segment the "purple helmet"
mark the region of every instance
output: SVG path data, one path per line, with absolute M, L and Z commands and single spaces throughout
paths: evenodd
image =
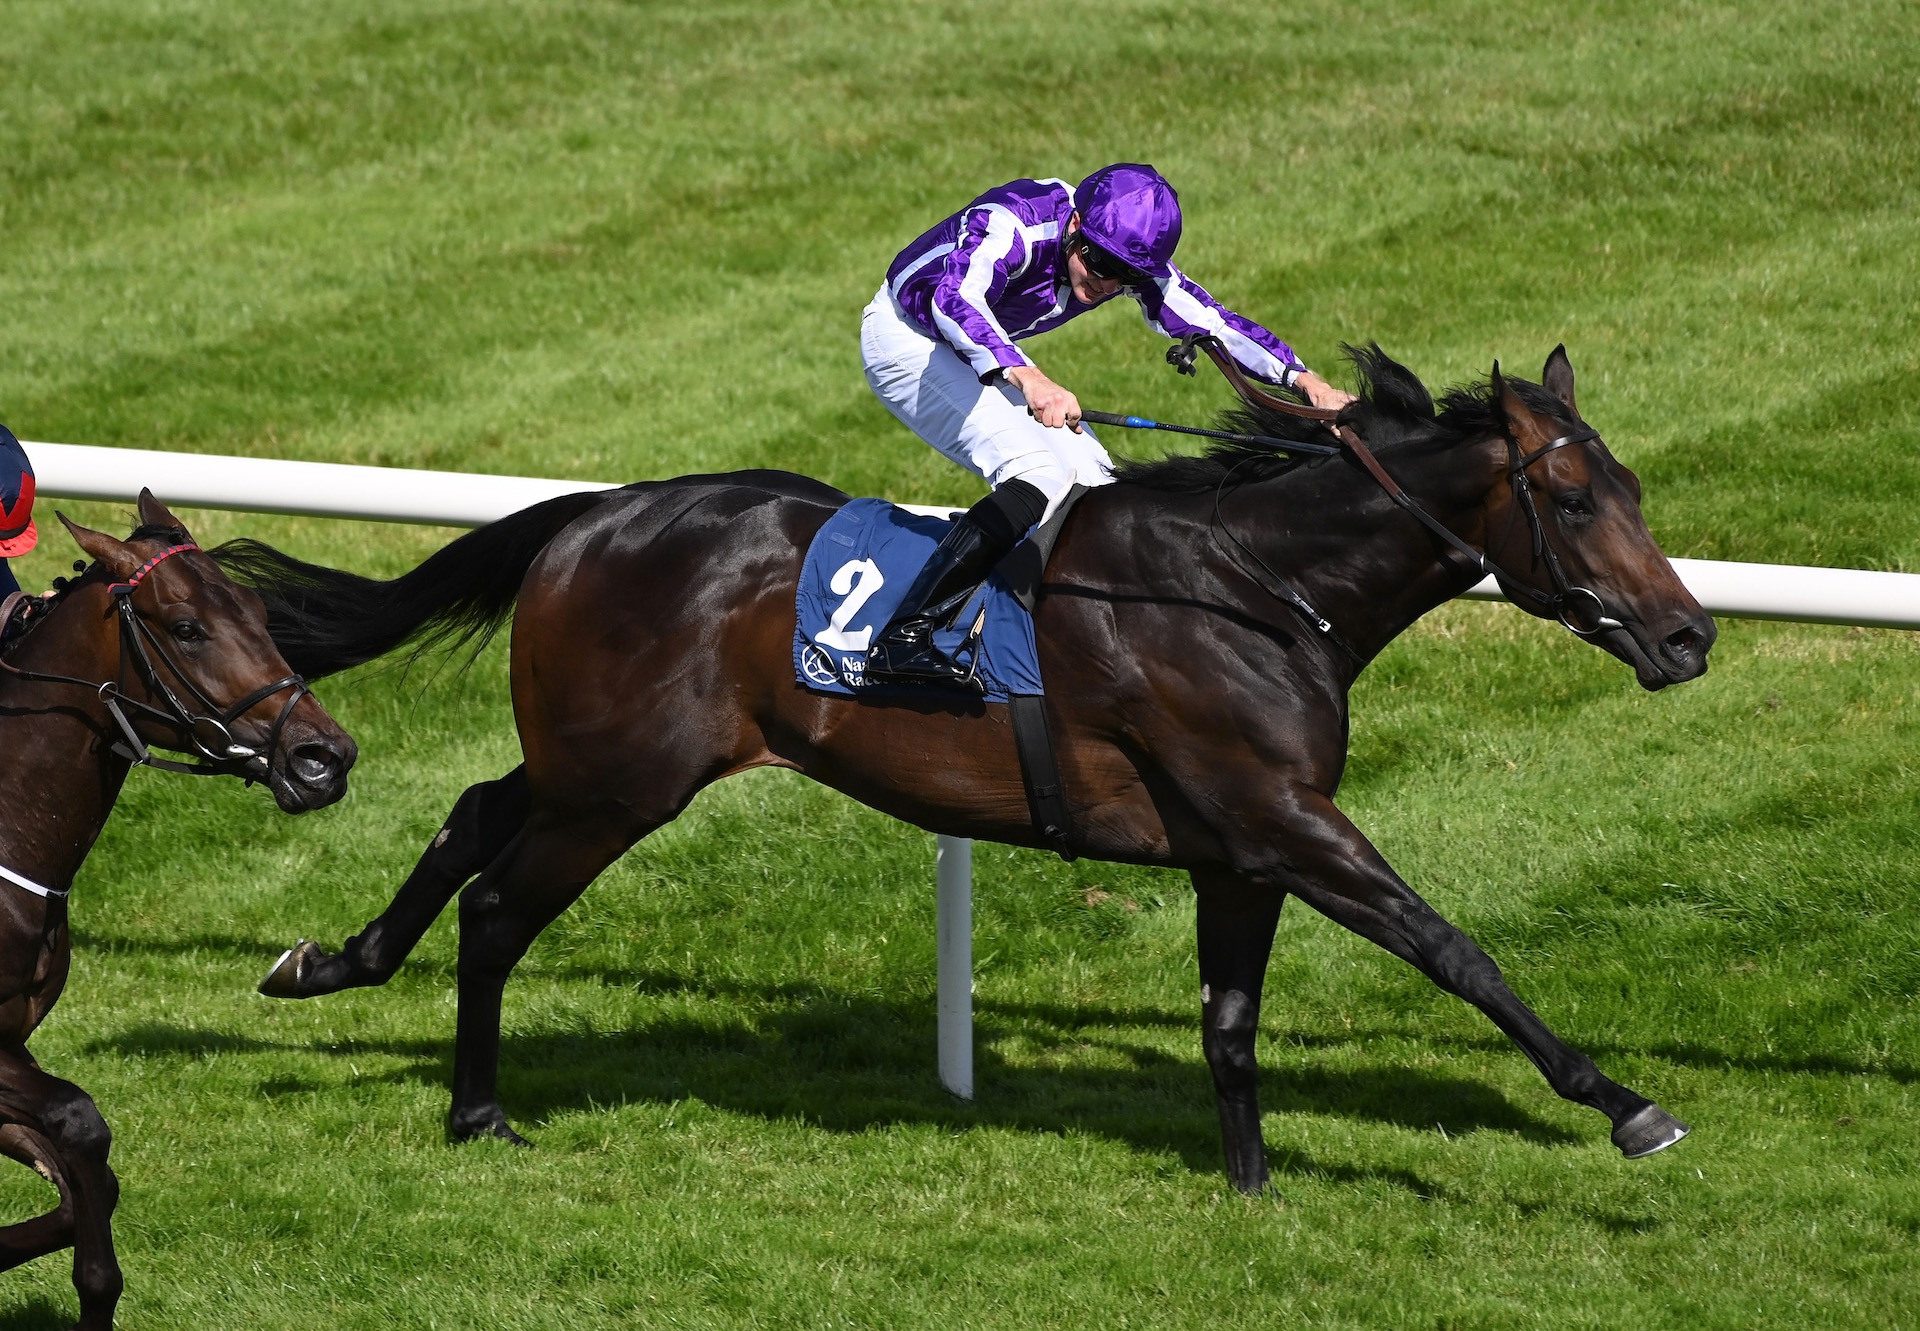
M 1170 277 L 1169 263 L 1181 235 L 1182 221 L 1176 191 L 1153 167 L 1144 164 L 1120 163 L 1100 168 L 1085 179 L 1074 194 L 1083 234 L 1096 246 L 1158 281 Z

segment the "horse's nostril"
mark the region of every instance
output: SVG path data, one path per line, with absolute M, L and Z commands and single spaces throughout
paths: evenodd
M 335 779 L 343 769 L 341 757 L 329 746 L 317 743 L 297 745 L 289 754 L 289 772 L 295 779 L 309 785 L 317 785 Z
M 1698 659 L 1702 653 L 1703 645 L 1701 635 L 1693 627 L 1687 627 L 1667 636 L 1661 644 L 1663 654 L 1671 661 L 1677 664 L 1686 664 Z

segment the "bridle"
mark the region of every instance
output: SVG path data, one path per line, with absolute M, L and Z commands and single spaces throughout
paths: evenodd
M 1598 432 L 1583 426 L 1524 453 L 1508 427 L 1504 431 L 1509 460 L 1507 475 L 1517 506 L 1529 522 L 1534 563 L 1544 563 L 1554 591 L 1545 593 L 1515 578 L 1481 550 L 1476 550 L 1429 513 L 1392 478 L 1356 431 L 1337 421 L 1338 410 L 1294 403 L 1268 394 L 1248 380 L 1216 337 L 1191 334 L 1168 352 L 1168 361 L 1183 373 L 1192 374 L 1194 349 L 1205 350 L 1242 399 L 1251 406 L 1324 423 L 1340 443 L 1339 449 L 1309 445 L 1300 451 L 1333 454 L 1343 452 L 1353 456 L 1394 502 L 1485 574 L 1495 577 L 1509 596 L 1520 595 L 1540 612 L 1587 640 L 1624 627 L 1593 589 L 1573 584 L 1547 536 L 1528 468 L 1557 449 L 1598 439 Z M 1318 630 L 1357 656 L 1333 631 L 1331 623 L 1229 531 L 1228 539 L 1255 559 L 1280 590 L 1280 597 L 1302 613 Z M 1223 531 L 1216 495 L 1215 528 Z M 1277 447 L 1299 447 L 1275 440 Z
M 0 659 L 0 669 L 20 679 L 74 685 L 94 691 L 120 732 L 109 744 L 111 751 L 133 764 L 195 775 L 233 775 L 249 783 L 266 779 L 270 757 L 295 706 L 311 692 L 304 678 L 294 673 L 254 690 L 223 709 L 177 664 L 153 630 L 135 612 L 131 602 L 140 583 L 161 563 L 175 555 L 200 548 L 191 541 L 170 547 L 148 560 L 125 581 L 108 585 L 120 623 L 123 668 L 111 679 L 99 682 L 70 676 L 26 670 Z M 154 756 L 135 730 L 129 712 L 172 728 L 186 737 L 198 761 L 184 763 Z M 259 749 L 239 742 L 230 727 L 251 708 L 283 690 L 291 690 Z M 160 700 L 160 707 L 129 695 L 116 683 L 128 661 L 151 696 Z M 156 656 L 202 710 L 195 711 L 165 681 L 155 663 Z M 0 616 L 0 637 L 26 601 L 11 598 Z

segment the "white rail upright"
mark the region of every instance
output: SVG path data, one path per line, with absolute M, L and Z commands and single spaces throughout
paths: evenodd
M 940 1079 L 951 1093 L 964 1100 L 973 1099 L 973 983 L 971 933 L 972 842 L 966 838 L 939 835 L 936 844 L 937 924 L 937 1060 Z
M 480 526 L 548 497 L 614 487 L 614 483 L 574 481 L 24 442 L 35 467 L 38 493 L 50 497 L 131 501 L 143 485 L 171 505 L 459 526 Z M 1920 630 L 1920 574 L 1676 559 L 1673 567 L 1706 610 L 1717 616 Z M 971 841 L 942 835 L 936 839 L 938 1068 L 942 1082 L 958 1097 L 973 1097 L 971 922 Z M 1474 599 L 1504 600 L 1489 578 L 1465 593 Z M 912 506 L 925 513 L 955 510 Z

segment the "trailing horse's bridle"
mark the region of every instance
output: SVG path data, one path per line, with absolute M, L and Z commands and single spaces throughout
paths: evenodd
M 75 677 L 24 670 L 0 659 L 0 668 L 21 679 L 77 685 L 94 691 L 121 732 L 110 744 L 111 751 L 134 764 L 196 775 L 234 775 L 249 783 L 266 778 L 269 758 L 292 711 L 310 691 L 304 678 L 294 673 L 256 689 L 222 710 L 175 662 L 153 631 L 132 609 L 132 596 L 141 582 L 161 563 L 176 554 L 200 549 L 190 542 L 168 548 L 147 561 L 124 582 L 108 585 L 119 618 L 123 666 L 129 659 L 145 688 L 165 705 L 158 707 L 126 694 L 114 679 L 98 682 Z M 128 710 L 176 729 L 187 737 L 200 762 L 184 763 L 154 756 L 136 732 L 127 714 Z M 264 746 L 257 748 L 241 743 L 232 733 L 231 725 L 258 703 L 284 690 L 292 691 L 269 729 Z M 192 711 L 162 677 L 153 660 L 156 655 L 204 711 Z M 11 602 L 0 616 L 0 637 L 26 599 Z
M 1504 432 L 1509 454 L 1508 478 L 1518 507 L 1526 516 L 1531 530 L 1534 562 L 1544 563 L 1554 590 L 1547 594 L 1512 577 L 1484 552 L 1476 550 L 1420 506 L 1387 472 L 1356 431 L 1337 422 L 1338 410 L 1294 403 L 1268 394 L 1248 380 L 1216 337 L 1190 334 L 1168 352 L 1168 361 L 1183 373 L 1192 374 L 1194 349 L 1204 349 L 1241 398 L 1251 406 L 1324 423 L 1339 441 L 1342 450 L 1352 455 L 1395 502 L 1456 551 L 1462 553 L 1484 573 L 1495 577 L 1510 597 L 1518 591 L 1543 614 L 1579 636 L 1588 639 L 1625 626 L 1607 613 L 1603 600 L 1590 588 L 1573 584 L 1546 535 L 1534 489 L 1527 473 L 1532 464 L 1560 448 L 1597 439 L 1598 432 L 1583 426 L 1524 454 L 1508 427 Z M 1282 581 L 1283 598 L 1300 610 L 1323 633 L 1333 637 L 1330 623 Z M 1271 577 L 1272 570 L 1259 561 Z

